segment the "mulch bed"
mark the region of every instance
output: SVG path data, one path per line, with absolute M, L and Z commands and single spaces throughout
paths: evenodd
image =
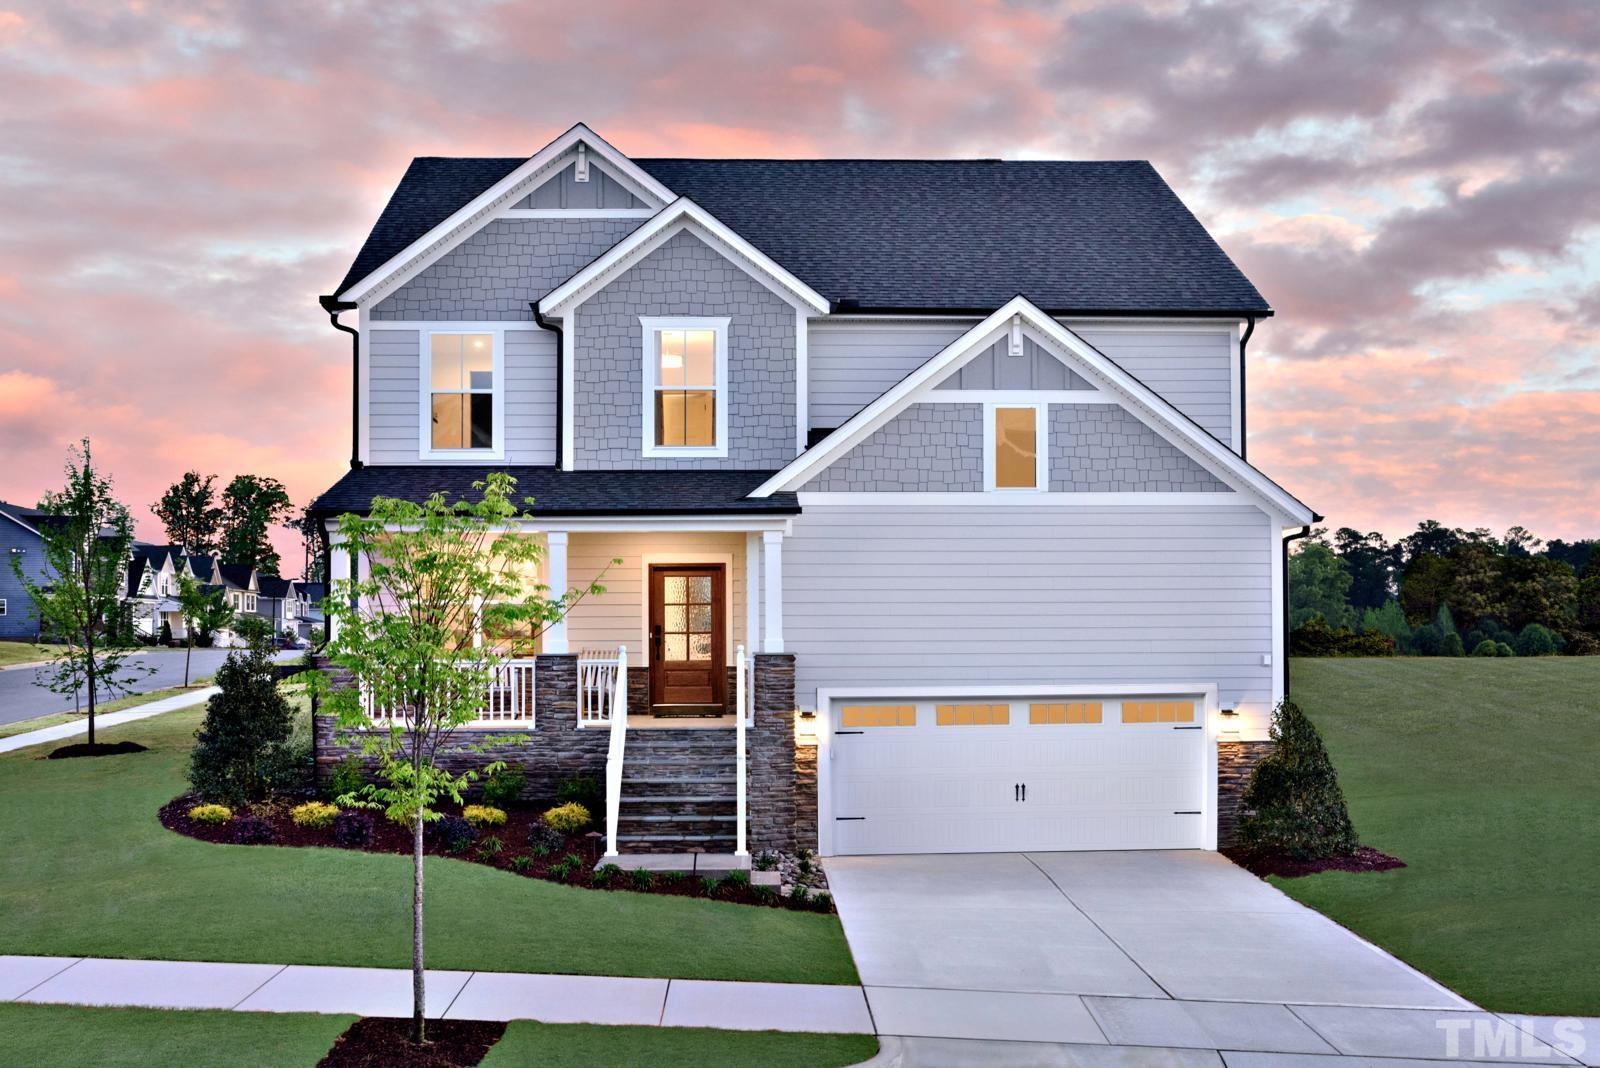
M 149 751 L 146 746 L 127 740 L 113 743 L 77 743 L 57 748 L 47 755 L 47 759 L 59 759 L 106 756 Z
M 1296 878 L 1328 871 L 1340 871 L 1356 873 L 1385 871 L 1406 867 L 1405 862 L 1368 846 L 1359 846 L 1352 854 L 1315 860 L 1300 860 L 1284 854 L 1231 848 L 1222 850 L 1223 854 L 1235 863 L 1260 877 L 1272 875 L 1287 878 Z
M 361 1018 L 338 1037 L 328 1053 L 318 1064 L 318 1068 L 388 1068 L 393 1065 L 408 1068 L 475 1068 L 505 1033 L 505 1022 L 429 1020 L 426 1028 L 427 1042 L 419 1048 L 410 1041 L 412 1021 L 408 1019 L 384 1018 Z
M 476 843 L 461 851 L 451 852 L 429 836 L 425 840 L 424 853 L 490 866 L 513 874 L 590 889 L 644 892 L 804 911 L 834 912 L 831 896 L 794 899 L 776 893 L 777 888 L 760 888 L 723 879 L 708 889 L 702 878 L 684 872 L 674 879 L 661 872 L 651 873 L 648 882 L 636 881 L 634 872 L 626 868 L 611 879 L 597 881 L 593 869 L 604 850 L 604 838 L 586 833 L 567 836 L 562 845 L 541 858 L 528 843 L 529 832 L 553 802 L 520 805 L 507 810 L 507 824 L 482 830 Z M 310 828 L 295 824 L 288 813 L 300 799 L 270 801 L 236 809 L 228 824 L 208 824 L 189 819 L 188 810 L 202 801 L 187 794 L 163 805 L 158 815 L 164 827 L 185 836 L 213 843 L 305 847 L 352 848 L 338 844 L 331 828 Z M 364 852 L 410 855 L 412 851 L 411 829 L 388 820 L 378 813 L 369 813 L 373 835 Z M 244 817 L 254 817 L 271 825 L 273 841 L 240 841 L 239 828 Z M 569 856 L 577 856 L 581 862 L 570 871 L 552 870 Z M 497 838 L 502 846 L 496 853 L 484 849 L 486 839 Z M 457 815 L 453 805 L 441 809 Z

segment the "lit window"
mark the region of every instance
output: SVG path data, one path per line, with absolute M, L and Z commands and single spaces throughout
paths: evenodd
M 990 475 L 993 489 L 1013 489 L 1037 490 L 1042 488 L 1040 426 L 1044 409 L 1039 406 L 1016 407 L 996 406 L 992 410 Z
M 727 355 L 727 319 L 679 319 L 643 318 L 642 323 L 645 341 L 644 454 L 659 456 L 722 456 L 727 454 Z
M 1041 703 L 1030 704 L 1029 724 L 1097 724 L 1102 722 L 1103 707 L 1101 701 L 1087 702 Z
M 1192 723 L 1195 717 L 1195 703 L 1191 700 L 1148 700 L 1140 701 L 1124 700 L 1121 705 L 1123 723 Z
M 946 705 L 936 705 L 936 725 L 941 726 L 966 725 L 1009 725 L 1009 704 L 978 704 Z
M 916 712 L 914 705 L 850 705 L 841 707 L 841 726 L 847 728 L 915 726 L 916 720 Z
M 495 411 L 494 337 L 490 334 L 432 334 L 430 348 L 430 373 L 431 448 L 437 450 L 494 449 Z

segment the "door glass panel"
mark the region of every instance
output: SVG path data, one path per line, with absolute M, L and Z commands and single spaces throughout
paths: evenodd
M 712 579 L 706 576 L 688 578 L 689 595 L 688 600 L 695 604 L 710 604 L 712 597 Z
M 688 609 L 682 605 L 665 605 L 664 610 L 664 630 L 668 632 L 683 632 L 687 630 L 687 615 Z
M 694 632 L 703 633 L 709 632 L 712 628 L 712 610 L 710 605 L 693 605 L 688 608 L 688 625 L 687 629 Z
M 695 661 L 709 661 L 712 657 L 712 636 L 708 634 L 691 634 L 689 638 L 689 648 L 690 652 L 689 659 Z
M 664 579 L 664 599 L 667 603 L 682 604 L 687 600 L 687 589 L 688 579 L 683 576 L 669 576 Z
M 687 636 L 682 634 L 668 634 L 664 636 L 663 659 L 669 661 L 684 661 L 688 659 L 688 645 Z

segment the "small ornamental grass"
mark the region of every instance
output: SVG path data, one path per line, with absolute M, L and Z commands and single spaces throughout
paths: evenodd
M 462 817 L 478 828 L 494 827 L 503 826 L 507 821 L 507 814 L 503 809 L 487 805 L 467 805 L 462 810 Z
M 290 812 L 290 819 L 298 826 L 315 829 L 325 829 L 331 827 L 341 810 L 335 805 L 319 801 L 310 801 L 293 807 Z
M 219 825 L 227 823 L 233 816 L 233 810 L 225 805 L 212 803 L 196 805 L 188 810 L 189 818 L 200 823 L 212 825 Z
M 552 829 L 563 834 L 572 834 L 582 830 L 590 824 L 592 818 L 589 809 L 577 802 L 569 802 L 549 809 L 543 814 L 544 823 Z

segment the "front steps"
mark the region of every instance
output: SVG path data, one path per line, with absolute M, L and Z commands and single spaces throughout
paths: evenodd
M 618 824 L 617 849 L 623 855 L 638 854 L 733 853 L 736 844 L 737 816 L 735 731 L 731 728 L 655 728 L 629 732 L 625 751 Z

